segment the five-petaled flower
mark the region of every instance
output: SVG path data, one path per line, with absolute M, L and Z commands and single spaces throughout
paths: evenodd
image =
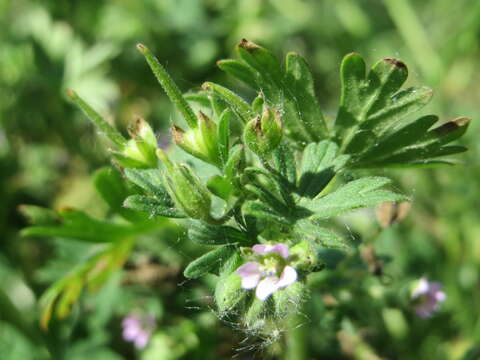
M 289 249 L 287 245 L 280 243 L 275 245 L 263 244 L 253 245 L 252 249 L 256 256 L 256 261 L 247 262 L 238 268 L 236 272 L 242 279 L 242 289 L 252 289 L 256 287 L 256 294 L 257 298 L 263 301 L 276 291 L 284 288 L 293 283 L 297 280 L 297 271 L 288 263 L 289 253 Z
M 155 318 L 151 315 L 141 317 L 137 315 L 129 315 L 123 319 L 122 323 L 123 329 L 123 339 L 130 342 L 133 342 L 135 347 L 138 349 L 142 349 L 147 345 L 153 331 L 155 327 Z
M 416 302 L 415 309 L 416 314 L 420 317 L 423 318 L 431 317 L 435 311 L 437 311 L 440 303 L 446 299 L 446 294 L 441 290 L 443 285 L 438 282 L 429 282 L 426 277 L 422 277 L 418 282 L 412 292 L 412 298 Z

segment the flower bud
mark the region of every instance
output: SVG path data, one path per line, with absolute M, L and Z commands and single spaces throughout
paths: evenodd
M 270 152 L 274 150 L 280 143 L 282 136 L 282 125 L 280 113 L 276 110 L 265 108 L 262 115 L 250 120 L 246 125 L 244 131 L 244 141 L 250 150 L 261 157 L 265 157 Z
M 155 153 L 157 148 L 157 142 L 155 134 L 148 123 L 139 117 L 129 124 L 128 129 L 131 139 L 127 142 L 122 151 L 118 153 L 114 153 L 115 158 L 122 166 L 138 168 L 153 168 L 157 167 L 157 158 Z
M 185 131 L 179 127 L 174 125 L 172 128 L 173 141 L 185 151 L 198 158 L 214 165 L 221 165 L 220 157 L 218 149 L 218 136 L 216 123 L 203 113 L 199 112 L 197 127 Z
M 191 218 L 203 220 L 209 222 L 214 222 L 214 219 L 210 216 L 211 200 L 210 193 L 188 166 L 183 164 L 176 164 L 171 161 L 162 150 L 158 149 L 157 155 L 165 166 L 164 180 L 164 184 L 167 191 L 172 198 L 176 206 L 187 214 Z
M 291 248 L 292 265 L 297 269 L 309 272 L 313 271 L 320 265 L 316 255 L 316 251 L 314 247 L 309 241 L 303 240 Z

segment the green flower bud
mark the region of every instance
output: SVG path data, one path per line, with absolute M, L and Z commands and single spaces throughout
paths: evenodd
M 309 242 L 304 240 L 300 242 L 291 248 L 290 252 L 292 259 L 292 265 L 297 269 L 304 271 L 310 272 L 319 267 L 320 265 L 316 256 L 316 250 L 314 246 Z
M 265 157 L 279 145 L 282 137 L 282 125 L 280 113 L 276 110 L 268 108 L 265 108 L 262 115 L 250 120 L 246 125 L 244 131 L 244 141 L 250 150 L 261 157 Z
M 175 143 L 185 151 L 194 156 L 204 161 L 217 166 L 221 164 L 218 146 L 218 139 L 217 124 L 208 117 L 204 113 L 200 112 L 198 118 L 197 126 L 186 131 L 175 125 L 172 128 L 172 136 Z
M 166 170 L 164 174 L 163 181 L 166 189 L 177 207 L 190 217 L 193 218 L 215 223 L 210 213 L 211 205 L 211 199 L 210 194 L 207 189 L 187 165 L 173 163 L 162 150 L 158 149 L 157 155 L 164 165 Z
M 114 155 L 115 159 L 124 167 L 142 168 L 157 168 L 157 156 L 156 158 L 157 143 L 156 136 L 148 123 L 138 116 L 128 127 L 128 131 L 131 137 L 120 152 L 115 152 Z

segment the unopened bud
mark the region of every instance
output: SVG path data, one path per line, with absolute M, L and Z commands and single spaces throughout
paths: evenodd
M 198 126 L 185 131 L 179 127 L 174 125 L 172 128 L 172 136 L 175 143 L 185 151 L 194 156 L 206 162 L 216 165 L 220 165 L 220 158 L 218 148 L 218 136 L 216 123 L 203 113 L 200 111 L 198 118 Z
M 260 156 L 265 157 L 270 152 L 274 150 L 280 143 L 282 136 L 282 125 L 280 113 L 276 110 L 266 108 L 263 112 L 262 116 L 258 116 L 247 123 L 244 130 L 244 141 L 250 150 Z
M 214 221 L 211 216 L 210 212 L 211 204 L 211 199 L 210 194 L 207 189 L 187 165 L 181 164 L 173 163 L 162 150 L 158 149 L 157 155 L 165 166 L 165 172 L 163 177 L 165 188 L 173 200 L 176 206 L 191 218 L 203 220 L 209 222 Z
M 156 137 L 151 127 L 146 121 L 139 117 L 137 117 L 134 121 L 130 123 L 127 129 L 131 137 L 126 144 L 121 152 L 113 154 L 115 158 L 123 167 L 148 168 L 157 168 L 157 160 L 156 156 L 157 142 Z

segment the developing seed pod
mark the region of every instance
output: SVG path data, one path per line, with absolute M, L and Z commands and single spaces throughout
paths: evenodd
M 265 108 L 262 115 L 256 117 L 248 122 L 245 127 L 243 135 L 245 143 L 251 151 L 261 157 L 265 157 L 279 145 L 282 137 L 282 126 L 281 117 L 279 111 L 269 108 Z
M 210 214 L 211 202 L 210 194 L 207 189 L 187 165 L 181 164 L 176 164 L 170 161 L 170 160 L 163 151 L 159 149 L 157 155 L 165 166 L 166 170 L 164 174 L 163 180 L 166 190 L 172 198 L 176 206 L 187 214 L 190 218 L 203 220 L 209 222 L 215 222 Z
M 133 122 L 129 124 L 128 129 L 131 138 L 127 143 L 124 148 L 121 155 L 128 159 L 129 159 L 144 165 L 141 167 L 154 168 L 157 166 L 157 158 L 155 153 L 157 148 L 157 142 L 156 137 L 151 127 L 144 119 L 137 117 Z
M 175 143 L 185 151 L 194 156 L 204 161 L 218 166 L 221 162 L 218 147 L 218 135 L 216 123 L 203 113 L 199 111 L 198 121 L 197 126 L 186 131 L 175 125 L 172 128 L 172 136 Z

